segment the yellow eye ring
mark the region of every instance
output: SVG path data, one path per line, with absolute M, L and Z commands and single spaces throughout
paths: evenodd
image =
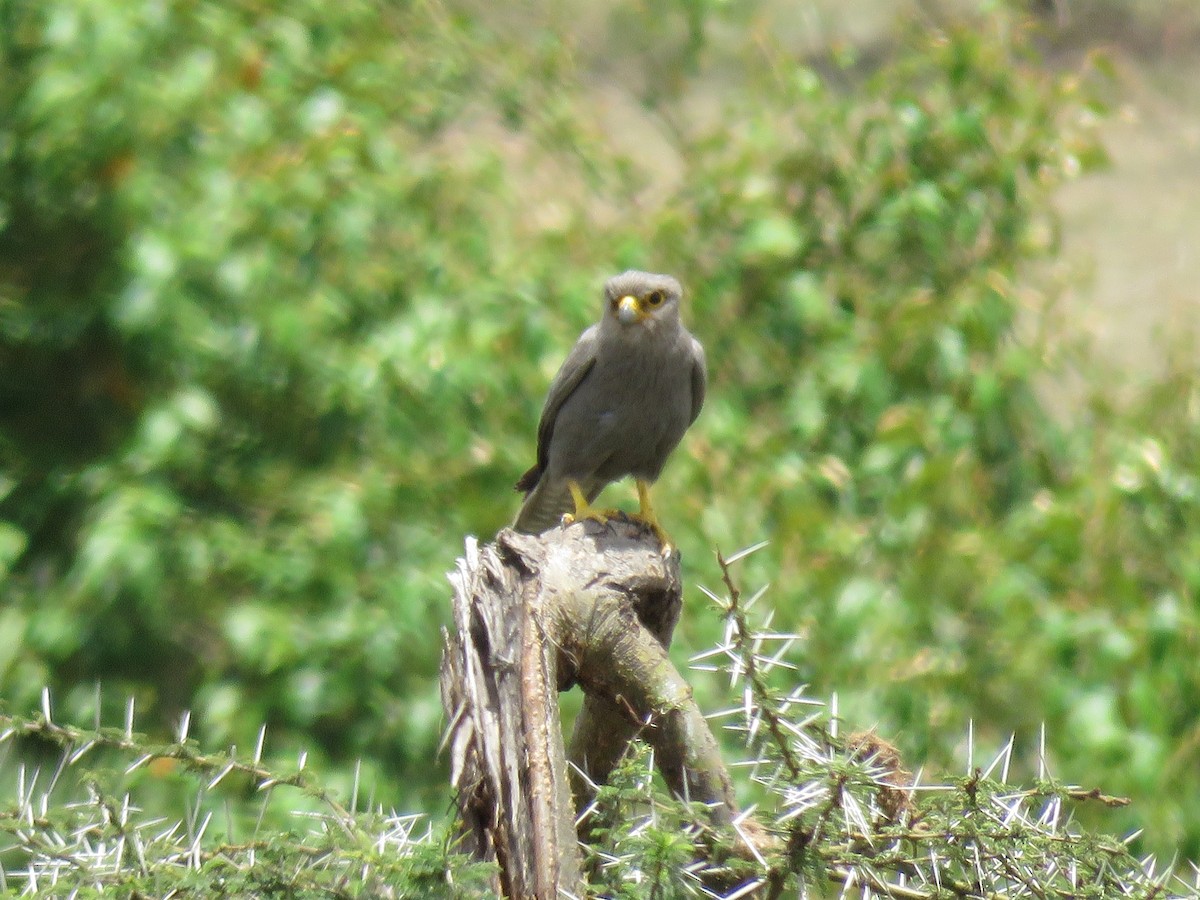
M 661 305 L 665 298 L 664 292 L 660 290 L 654 290 L 648 294 L 646 300 L 649 305 L 653 307 Z

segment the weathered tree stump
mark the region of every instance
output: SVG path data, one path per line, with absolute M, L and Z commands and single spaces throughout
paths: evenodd
M 591 785 L 604 782 L 634 736 L 640 734 L 655 747 L 655 760 L 670 789 L 677 795 L 708 804 L 714 824 L 728 824 L 735 814 L 733 790 L 712 734 L 693 699 L 691 690 L 666 653 L 681 608 L 682 596 L 678 553 L 663 558 L 656 539 L 637 523 L 618 518 L 603 525 L 590 521 L 532 536 L 505 530 L 481 549 L 472 538 L 450 579 L 454 589 L 454 631 L 446 633 L 441 679 L 452 771 L 467 849 L 480 858 L 498 861 L 500 893 L 509 898 L 550 898 L 582 894 L 583 879 L 575 831 L 576 812 L 591 802 Z M 571 743 L 570 759 L 577 771 L 567 769 L 556 693 L 578 683 L 586 695 Z

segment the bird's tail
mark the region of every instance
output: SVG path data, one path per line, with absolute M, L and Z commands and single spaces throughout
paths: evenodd
M 541 533 L 559 524 L 563 515 L 574 510 L 574 504 L 565 479 L 552 479 L 543 475 L 528 493 L 512 526 L 516 531 L 533 534 Z

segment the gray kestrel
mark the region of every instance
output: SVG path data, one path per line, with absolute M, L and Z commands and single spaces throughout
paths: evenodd
M 629 475 L 635 477 L 640 505 L 639 518 L 651 525 L 665 546 L 666 540 L 650 503 L 649 486 L 658 478 L 668 458 L 702 408 L 706 387 L 706 366 L 703 348 L 681 323 L 682 285 L 672 276 L 630 270 L 609 280 L 605 286 L 601 321 L 584 331 L 551 383 L 538 426 L 537 462 L 516 484 L 527 495 L 513 527 L 522 532 L 539 533 L 559 523 L 566 513 L 574 520 L 607 517 L 591 505 L 605 485 Z

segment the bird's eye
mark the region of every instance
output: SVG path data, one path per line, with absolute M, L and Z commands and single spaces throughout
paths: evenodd
M 648 304 L 653 307 L 657 307 L 663 303 L 665 299 L 665 295 L 663 291 L 659 290 L 654 290 L 646 298 Z

